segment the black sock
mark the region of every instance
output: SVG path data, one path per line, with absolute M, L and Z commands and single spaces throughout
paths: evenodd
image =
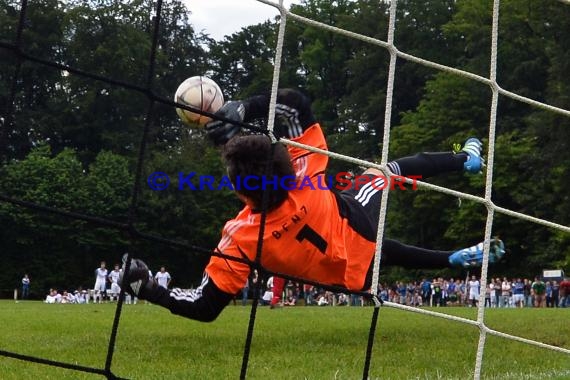
M 457 171 L 462 171 L 464 163 L 467 159 L 468 155 L 466 153 L 462 152 L 455 154 L 451 152 L 431 153 L 427 153 L 419 153 L 413 156 L 401 158 L 394 161 L 400 167 L 400 173 L 396 173 L 404 176 L 415 175 L 422 176 L 423 179 L 443 173 Z
M 381 263 L 386 266 L 393 265 L 401 266 L 408 269 L 433 269 L 446 268 L 450 266 L 448 259 L 453 252 L 451 251 L 443 251 L 433 250 L 407 245 L 391 239 L 385 239 L 382 246 L 382 259 Z

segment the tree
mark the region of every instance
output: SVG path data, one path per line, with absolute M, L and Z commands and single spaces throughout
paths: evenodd
M 144 178 L 156 171 L 165 172 L 170 178 L 170 186 L 162 191 L 154 191 L 145 184 L 141 184 L 140 200 L 137 215 L 137 228 L 143 232 L 199 247 L 201 251 L 190 251 L 165 244 L 140 243 L 138 255 L 147 261 L 151 267 L 157 267 L 166 262 L 168 266 L 177 268 L 173 276 L 177 278 L 177 286 L 188 287 L 199 283 L 202 272 L 209 257 L 208 252 L 215 248 L 219 240 L 224 223 L 232 218 L 239 209 L 240 203 L 230 189 L 221 185 L 223 177 L 227 175 L 225 167 L 221 162 L 218 149 L 213 148 L 206 139 L 190 135 L 181 140 L 179 148 L 170 152 L 154 154 L 145 164 Z M 209 176 L 214 182 L 210 187 L 199 180 Z
M 32 145 L 44 140 L 42 132 L 45 122 L 49 121 L 51 112 L 61 95 L 61 88 L 59 84 L 62 74 L 57 70 L 49 69 L 27 61 L 21 61 L 14 56 L 9 61 L 3 62 L 0 77 L 0 103 L 2 111 L 1 117 L 8 125 L 3 126 L 3 134 L 7 144 L 2 147 L 3 159 L 8 159 L 12 157 L 24 157 L 28 152 Z M 26 53 L 48 61 L 61 62 L 62 56 L 63 31 L 61 24 L 65 14 L 59 0 L 49 0 L 41 2 L 33 2 L 28 4 L 25 23 L 19 48 Z M 0 38 L 15 44 L 19 14 L 19 8 L 14 1 L 5 0 L 0 2 L 3 18 Z M 17 83 L 16 92 L 12 94 L 12 83 Z M 12 114 L 6 115 L 9 110 Z M 6 56 L 10 56 L 9 51 Z M 13 100 L 13 104 L 8 103 Z
M 0 203 L 0 219 L 5 227 L 2 232 L 4 266 L 29 272 L 34 278 L 34 289 L 47 291 L 50 286 L 68 287 L 87 286 L 91 280 L 92 267 L 98 260 L 115 258 L 126 244 L 125 237 L 117 230 L 105 228 L 73 218 L 21 207 L 6 203 Z M 33 150 L 24 160 L 12 162 L 2 169 L 2 181 L 0 193 L 16 199 L 64 211 L 85 214 L 122 221 L 127 213 L 132 177 L 129 173 L 127 160 L 107 152 L 101 152 L 88 171 L 83 168 L 74 151 L 66 149 L 53 156 L 48 145 L 41 145 Z M 14 283 L 22 273 L 7 271 L 0 280 L 0 284 Z
M 170 100 L 178 84 L 192 74 L 202 74 L 206 68 L 205 51 L 189 23 L 185 6 L 179 1 L 163 3 L 153 80 L 148 84 L 153 26 L 150 16 L 156 3 L 146 0 L 90 3 L 82 1 L 61 2 L 52 1 L 29 4 L 22 48 L 26 53 L 94 75 L 125 83 L 142 89 L 149 85 L 154 95 Z M 12 109 L 15 113 L 14 123 L 9 133 L 11 157 L 23 158 L 37 142 L 48 141 L 56 153 L 68 146 L 77 149 L 83 162 L 90 163 L 101 149 L 105 149 L 130 155 L 137 149 L 150 102 L 149 94 L 54 68 L 45 69 L 44 65 L 25 61 L 19 74 L 16 103 Z M 179 125 L 174 111 L 171 106 L 158 105 L 155 121 L 160 123 L 161 128 L 151 128 L 150 140 L 167 145 L 176 139 Z M 3 31 L 7 38 L 13 39 L 18 15 L 10 4 L 5 1 L 6 14 L 12 15 Z M 12 76 L 1 76 L 0 94 L 3 104 L 9 100 Z

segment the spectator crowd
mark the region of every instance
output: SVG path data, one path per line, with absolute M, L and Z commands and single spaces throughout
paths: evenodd
M 431 279 L 424 279 L 418 282 L 398 282 L 391 286 L 383 286 L 380 292 L 382 298 L 389 301 L 410 306 L 429 306 L 433 307 L 454 306 L 477 306 L 480 299 L 480 293 L 484 294 L 484 306 L 496 308 L 551 307 L 570 307 L 570 281 L 544 280 L 538 277 L 533 280 L 525 278 L 514 278 L 510 279 L 506 277 L 491 279 L 487 282 L 485 290 L 481 289 L 480 280 L 474 275 L 470 279 L 466 280 L 437 278 Z
M 377 293 L 382 300 L 414 307 L 426 306 L 433 307 L 458 306 L 477 307 L 480 300 L 480 296 L 483 291 L 484 306 L 494 308 L 555 307 L 570 307 L 570 280 L 542 280 L 539 276 L 532 280 L 525 278 L 500 278 L 490 279 L 486 285 L 486 289 L 482 290 L 480 280 L 475 275 L 468 279 L 424 278 L 420 281 L 398 281 L 392 284 L 380 284 Z M 314 286 L 287 281 L 280 299 L 280 306 L 292 306 L 300 304 L 322 306 L 363 306 L 368 303 L 359 296 L 341 293 L 334 293 Z M 274 295 L 271 277 L 262 286 L 263 291 L 260 299 L 261 305 L 270 305 Z M 246 305 L 247 297 L 253 298 L 254 286 L 245 285 L 243 296 L 241 304 Z

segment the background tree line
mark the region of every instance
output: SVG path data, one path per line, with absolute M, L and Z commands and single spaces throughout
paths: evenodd
M 20 5 L 16 0 L 0 0 L 0 117 L 1 129 L 0 194 L 43 205 L 125 222 L 130 211 L 136 163 L 150 101 L 146 94 L 23 59 L 4 46 L 16 42 Z M 291 21 L 287 26 L 280 85 L 300 88 L 313 99 L 314 112 L 325 129 L 331 150 L 370 160 L 380 159 L 389 58 L 386 49 Z M 179 286 L 197 285 L 207 256 L 155 243 L 129 240 L 129 236 L 116 230 L 0 202 L 0 289 L 14 289 L 25 271 L 32 277 L 34 291 L 41 296 L 49 288 L 92 287 L 94 270 L 102 259 L 113 265 L 130 246 L 155 269 L 166 264 Z M 146 0 L 126 1 L 43 0 L 29 2 L 20 47 L 25 53 L 93 74 L 143 87 L 147 84 L 152 41 L 154 2 Z M 156 193 L 143 182 L 154 170 L 169 173 L 175 183 L 177 172 L 223 175 L 217 151 L 205 142 L 201 131 L 183 126 L 170 105 L 154 102 L 136 214 L 137 229 L 207 248 L 215 247 L 223 224 L 241 205 L 229 191 L 180 191 L 173 189 Z M 570 119 L 501 96 L 499 104 L 492 200 L 498 205 L 568 226 L 569 222 Z M 194 30 L 187 16 L 193 10 L 177 0 L 163 3 L 155 69 L 151 84 L 154 95 L 170 100 L 178 84 L 191 75 L 210 75 L 221 87 L 227 100 L 269 90 L 272 77 L 278 19 L 254 25 L 217 41 Z M 449 150 L 453 144 L 473 135 L 487 138 L 490 113 L 491 90 L 482 84 L 400 59 L 397 63 L 391 123 L 390 159 L 417 152 Z M 560 2 L 509 0 L 501 2 L 497 80 L 504 89 L 570 110 L 570 7 Z M 485 0 L 398 1 L 395 41 L 399 51 L 487 77 L 490 69 L 492 0 Z M 431 248 L 453 249 L 474 244 L 483 237 L 486 210 L 483 206 L 431 191 L 400 191 L 390 193 L 387 236 Z M 505 239 L 509 255 L 490 272 L 512 276 L 534 276 L 544 268 L 570 267 L 570 235 L 496 213 L 493 232 Z M 369 0 L 306 0 L 290 9 L 299 15 L 385 41 L 388 28 L 388 3 Z M 430 181 L 458 190 L 483 196 L 484 176 L 455 175 Z M 385 270 L 385 279 L 416 278 L 427 273 L 393 270 Z M 330 173 L 355 168 L 343 161 L 331 160 Z M 464 273 L 448 270 L 440 274 L 456 276 Z

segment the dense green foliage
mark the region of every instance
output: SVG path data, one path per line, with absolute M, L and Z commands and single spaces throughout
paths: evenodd
M 152 100 L 148 94 L 170 100 L 179 82 L 192 75 L 207 74 L 219 83 L 228 99 L 268 90 L 272 77 L 278 20 L 248 27 L 220 41 L 196 33 L 189 22 L 187 5 L 178 0 L 163 3 L 154 70 L 150 76 L 154 1 L 33 1 L 28 4 L 25 28 L 18 40 L 19 1 L 0 0 L 0 41 L 7 45 L 18 41 L 26 54 L 138 87 L 137 91 L 28 60 L 22 60 L 10 49 L 0 47 L 0 194 L 21 200 L 124 222 L 133 214 L 138 230 L 208 248 L 215 245 L 224 222 L 240 207 L 231 193 L 222 191 L 176 191 L 178 172 L 223 175 L 217 151 L 206 144 L 200 130 L 184 128 L 170 105 Z M 314 111 L 326 131 L 331 151 L 377 161 L 383 148 L 388 148 L 392 159 L 418 151 L 447 150 L 470 135 L 487 137 L 492 90 L 483 84 L 401 59 L 397 62 L 391 118 L 390 147 L 380 146 L 384 130 L 389 54 L 385 48 L 289 20 L 285 40 L 280 85 L 300 87 L 314 100 Z M 97 225 L 0 202 L 1 291 L 16 287 L 25 271 L 31 274 L 34 294 L 42 296 L 48 287 L 91 287 L 98 260 L 117 261 L 129 247 L 155 267 L 166 264 L 179 285 L 188 286 L 198 281 L 206 257 L 160 244 L 131 240 L 128 234 Z M 498 107 L 496 149 L 493 183 L 493 201 L 500 206 L 565 225 L 570 225 L 569 118 L 500 96 Z M 560 2 L 507 1 L 502 1 L 499 24 L 498 81 L 502 88 L 561 108 L 570 109 L 570 7 Z M 487 77 L 490 67 L 492 0 L 399 1 L 394 41 L 400 51 Z M 387 226 L 389 236 L 430 248 L 453 249 L 481 241 L 487 211 L 482 206 L 434 192 L 392 192 Z M 497 214 L 493 230 L 507 243 L 508 256 L 491 270 L 495 274 L 532 277 L 544 268 L 570 268 L 570 236 L 545 227 Z M 371 0 L 341 1 L 305 0 L 291 8 L 298 15 L 386 41 L 388 27 L 388 4 Z M 438 184 L 477 195 L 484 194 L 484 176 L 457 175 L 432 180 Z M 154 171 L 164 171 L 174 180 L 169 191 L 153 192 L 146 185 L 145 178 Z M 140 146 L 147 121 L 148 131 L 140 187 L 134 204 L 132 198 Z M 339 160 L 331 160 L 330 171 L 356 169 Z M 411 279 L 421 274 L 406 273 Z

